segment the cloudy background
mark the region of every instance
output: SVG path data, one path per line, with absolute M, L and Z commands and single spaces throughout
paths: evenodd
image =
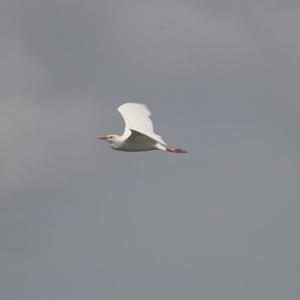
M 299 89 L 300 67 L 300 1 L 264 1 L 97 0 L 1 0 L 0 7 L 0 292 L 0 300 L 34 300 L 145 299 L 266 300 L 299 299 L 300 261 L 300 181 L 300 110 Z M 189 149 L 188 155 L 174 155 L 158 152 L 132 154 L 112 151 L 107 144 L 95 140 L 98 135 L 123 131 L 123 122 L 116 108 L 127 100 L 146 103 L 152 111 L 157 131 L 172 145 Z

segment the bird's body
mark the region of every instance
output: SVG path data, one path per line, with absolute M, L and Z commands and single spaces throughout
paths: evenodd
M 182 149 L 178 148 L 169 148 L 165 142 L 160 135 L 156 134 L 154 131 L 152 122 L 150 118 L 151 113 L 146 105 L 137 103 L 125 103 L 118 108 L 125 122 L 125 129 L 123 135 L 119 135 L 113 134 L 101 137 L 98 138 L 109 142 L 112 149 L 121 151 L 134 152 L 142 151 L 159 150 L 171 152 L 176 153 L 185 153 L 186 151 Z
M 131 132 L 130 136 L 128 138 L 125 136 L 117 136 L 113 139 L 113 143 L 111 143 L 111 148 L 115 150 L 131 152 L 147 151 L 152 150 L 157 150 L 160 144 L 155 140 L 144 134 L 138 132 L 134 130 L 130 130 Z

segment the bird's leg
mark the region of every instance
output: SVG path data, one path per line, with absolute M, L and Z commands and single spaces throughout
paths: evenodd
M 168 152 L 177 153 L 187 153 L 187 151 L 183 149 L 179 148 L 171 148 L 167 147 L 166 149 Z

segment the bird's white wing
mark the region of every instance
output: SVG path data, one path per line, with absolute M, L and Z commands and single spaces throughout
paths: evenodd
M 130 129 L 135 130 L 150 137 L 163 145 L 167 145 L 159 134 L 154 133 L 153 124 L 150 118 L 151 113 L 146 105 L 137 103 L 126 103 L 121 105 L 118 109 L 122 116 L 124 120 L 125 124 L 125 128 L 124 135 L 130 136 L 131 132 Z

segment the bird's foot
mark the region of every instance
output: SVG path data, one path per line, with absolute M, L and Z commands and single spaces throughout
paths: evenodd
M 187 151 L 181 148 L 167 148 L 165 149 L 169 152 L 176 153 L 187 153 Z

